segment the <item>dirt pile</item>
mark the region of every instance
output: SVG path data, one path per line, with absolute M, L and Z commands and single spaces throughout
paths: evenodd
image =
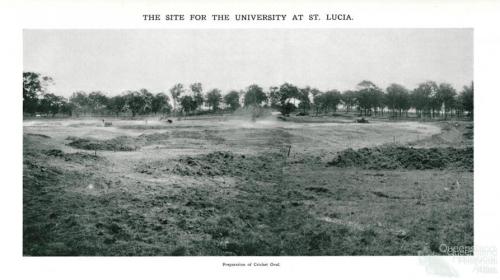
M 120 129 L 140 130 L 147 130 L 162 129 L 166 129 L 170 128 L 170 125 L 166 124 L 149 124 L 151 125 L 145 124 L 130 124 L 126 125 L 117 125 L 116 127 Z
M 48 139 L 52 137 L 43 134 L 27 133 L 27 135 L 32 136 L 43 138 L 44 138 Z
M 213 132 L 209 130 L 205 130 L 200 132 L 196 131 L 178 131 L 158 133 L 144 133 L 136 137 L 125 136 L 121 136 L 105 140 L 90 138 L 69 137 L 65 139 L 71 141 L 68 145 L 78 149 L 91 150 L 122 151 L 134 151 L 144 146 L 155 144 L 168 144 L 168 141 L 173 138 L 178 138 L 206 140 L 218 144 L 224 142 L 223 138 L 218 136 Z
M 102 123 L 100 122 L 94 122 L 90 123 L 77 123 L 66 125 L 69 127 L 74 127 L 78 128 L 79 127 L 102 127 Z
M 208 154 L 197 156 L 189 156 L 183 157 L 177 160 L 169 161 L 155 161 L 142 164 L 136 167 L 136 170 L 141 173 L 150 174 L 172 173 L 184 176 L 225 176 L 254 177 L 263 181 L 270 180 L 275 177 L 276 172 L 280 173 L 282 169 L 283 155 L 275 153 L 254 156 L 250 156 L 224 151 L 217 151 Z
M 219 142 L 223 142 L 224 139 L 216 135 L 214 131 L 207 130 L 199 131 L 190 131 L 179 130 L 175 131 L 159 133 L 144 133 L 135 138 L 137 142 L 144 145 L 159 144 L 165 144 L 165 141 L 176 138 L 194 139 L 201 140 L 205 140 Z
M 51 150 L 46 150 L 41 152 L 47 156 L 60 158 L 65 160 L 66 161 L 78 162 L 81 163 L 87 160 L 102 160 L 103 158 L 99 156 L 92 154 L 76 152 L 78 153 L 64 153 L 63 151 L 56 149 L 49 149 Z
M 60 150 L 56 149 L 51 149 L 49 150 L 43 151 L 43 153 L 49 156 L 60 157 L 64 156 L 64 152 Z
M 63 172 L 59 169 L 51 166 L 48 166 L 42 162 L 38 162 L 34 160 L 28 160 L 24 159 L 23 162 L 23 188 L 26 188 L 28 192 L 32 189 L 39 189 L 54 184 Z
M 328 165 L 342 167 L 360 167 L 366 169 L 453 169 L 468 170 L 472 171 L 473 167 L 473 147 L 461 148 L 446 147 L 444 148 L 416 148 L 401 146 L 388 145 L 386 146 L 367 148 L 363 148 L 358 150 L 348 149 L 339 153 Z
M 143 140 L 146 142 L 145 144 L 161 143 L 162 142 L 169 139 L 170 138 L 170 134 L 167 132 L 163 133 L 158 133 L 142 134 L 137 137 L 137 139 L 142 140 Z
M 78 149 L 91 150 L 96 150 L 119 151 L 132 151 L 137 150 L 141 146 L 135 138 L 126 136 L 122 136 L 107 140 L 100 140 L 91 138 L 87 138 L 69 137 L 66 139 L 72 141 L 68 145 Z
M 248 166 L 250 172 L 251 166 L 244 160 L 246 155 L 236 155 L 230 152 L 224 152 L 219 151 L 198 157 L 187 157 L 179 159 L 172 171 L 178 174 L 187 176 L 200 175 L 217 176 L 231 174 Z
M 470 147 L 474 146 L 474 127 L 473 123 L 467 122 L 445 122 L 437 124 L 441 127 L 441 133 L 435 134 L 428 138 L 421 139 L 417 141 L 411 142 L 412 145 L 419 147 L 450 147 L 461 148 Z
M 204 129 L 206 130 L 198 131 L 186 131 L 182 130 L 172 131 L 170 135 L 171 135 L 172 138 L 181 138 L 190 139 L 205 140 L 220 144 L 224 142 L 224 138 L 218 136 L 216 132 L 215 131 Z
M 471 125 L 466 125 L 464 130 L 463 133 L 463 137 L 468 140 L 473 140 L 474 133 L 473 129 L 473 124 L 469 124 Z

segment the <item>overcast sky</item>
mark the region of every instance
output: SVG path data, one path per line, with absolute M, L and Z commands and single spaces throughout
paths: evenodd
M 124 91 L 146 88 L 153 92 L 166 92 L 177 82 L 188 85 L 194 82 L 202 82 L 205 91 L 216 87 L 226 92 L 233 89 L 240 90 L 254 83 L 266 88 L 288 82 L 302 87 L 307 85 L 323 90 L 335 89 L 342 90 L 352 89 L 362 80 L 370 80 L 384 89 L 391 83 L 399 83 L 411 89 L 421 82 L 428 80 L 451 83 L 458 90 L 473 80 L 473 29 L 247 29 L 237 29 L 213 30 L 24 30 L 24 70 L 37 72 L 53 77 L 55 84 L 50 90 L 59 95 L 70 96 L 72 92 L 80 90 L 87 91 L 100 90 L 110 95 L 118 94 Z

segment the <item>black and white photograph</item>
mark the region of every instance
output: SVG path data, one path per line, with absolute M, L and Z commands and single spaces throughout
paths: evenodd
M 474 237 L 474 28 L 331 28 L 93 29 L 27 29 L 22 30 L 22 117 L 22 256 L 448 256 L 456 253 L 457 248 L 465 248 L 463 255 L 473 255 Z

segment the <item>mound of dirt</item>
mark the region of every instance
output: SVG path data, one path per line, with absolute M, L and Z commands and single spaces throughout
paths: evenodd
M 137 166 L 136 170 L 141 173 L 150 174 L 172 173 L 184 176 L 230 176 L 253 177 L 263 181 L 270 180 L 276 176 L 275 172 L 281 172 L 283 155 L 278 153 L 253 156 L 248 156 L 225 151 L 218 151 L 207 154 L 198 156 L 186 156 L 174 161 L 156 161 L 150 162 Z
M 242 169 L 244 162 L 242 155 L 236 155 L 230 152 L 221 152 L 220 151 L 197 157 L 187 157 L 179 159 L 172 171 L 175 173 L 186 176 L 201 175 L 217 176 L 231 174 L 237 170 L 234 168 Z
M 68 127 L 101 127 L 102 125 L 102 123 L 98 122 L 95 122 L 91 123 L 79 123 L 69 124 Z
M 191 131 L 178 130 L 174 131 L 161 133 L 151 133 L 147 134 L 145 133 L 138 136 L 138 139 L 144 139 L 146 142 L 146 144 L 151 144 L 160 143 L 171 138 L 176 138 L 195 139 L 212 141 L 219 142 L 223 142 L 224 138 L 216 135 L 216 132 L 210 130 L 196 131 Z
M 52 137 L 42 134 L 37 134 L 31 133 L 27 133 L 27 135 L 32 136 L 43 138 L 46 138 L 47 139 Z
M 211 141 L 217 144 L 224 142 L 223 138 L 215 134 L 215 132 L 208 130 L 200 131 L 177 131 L 158 133 L 143 133 L 137 137 L 121 136 L 106 140 L 102 140 L 91 138 L 68 137 L 65 139 L 71 141 L 68 145 L 78 149 L 91 150 L 124 151 L 134 151 L 144 146 L 155 144 L 165 144 L 165 142 L 172 138 L 198 139 Z
M 38 162 L 32 159 L 23 159 L 23 188 L 28 189 L 39 189 L 54 184 L 57 180 L 63 173 L 63 171 L 55 167 L 49 166 L 42 162 Z
M 463 130 L 463 137 L 468 140 L 473 140 L 474 132 L 473 124 L 469 124 L 471 125 L 466 125 Z
M 42 153 L 48 156 L 61 158 L 65 160 L 65 161 L 80 162 L 80 163 L 87 160 L 97 160 L 104 159 L 101 157 L 96 155 L 85 153 L 79 153 L 81 152 L 73 153 L 64 153 L 63 151 L 56 149 L 52 149 L 48 150 L 42 151 Z
M 204 134 L 198 131 L 179 130 L 175 130 L 174 132 L 173 130 L 171 136 L 174 138 L 179 138 L 198 139 L 204 139 Z
M 170 138 L 170 134 L 167 132 L 163 133 L 142 134 L 137 137 L 143 139 L 148 143 L 157 143 L 161 142 Z
M 398 146 L 388 145 L 384 146 L 371 148 L 363 148 L 358 150 L 348 149 L 339 153 L 328 165 L 342 167 L 360 167 L 366 169 L 453 169 L 468 170 L 472 171 L 473 167 L 473 147 L 461 148 L 446 147 L 444 148 L 414 148 L 403 146 Z
M 132 151 L 137 150 L 141 146 L 137 139 L 131 137 L 125 136 L 121 136 L 112 139 L 106 140 L 101 140 L 90 138 L 85 138 L 69 137 L 66 139 L 72 141 L 68 145 L 78 149 L 91 150 L 96 150 L 119 151 Z
M 45 154 L 49 156 L 60 157 L 64 156 L 64 152 L 60 150 L 56 149 L 49 149 L 51 150 L 47 150 L 43 152 Z
M 117 125 L 116 127 L 120 129 L 140 130 L 144 130 L 161 129 L 166 129 L 171 127 L 171 125 L 165 124 L 152 125 L 142 124 L 133 124 L 131 125 Z
M 459 148 L 471 147 L 474 146 L 474 127 L 473 123 L 469 122 L 440 122 L 435 123 L 441 127 L 441 133 L 435 134 L 428 138 L 421 139 L 417 141 L 410 143 L 415 146 L 424 148 L 431 147 L 447 147 L 449 146 Z

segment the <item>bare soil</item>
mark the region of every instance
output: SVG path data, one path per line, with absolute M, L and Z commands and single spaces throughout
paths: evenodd
M 113 127 L 103 127 L 101 120 L 37 120 L 24 122 L 23 156 L 23 255 L 355 255 L 399 255 L 440 254 L 439 245 L 460 246 L 473 245 L 473 174 L 459 156 L 471 157 L 473 132 L 472 123 L 371 122 L 367 124 L 324 122 L 320 123 L 280 121 L 271 117 L 253 122 L 243 119 L 224 116 L 208 116 L 194 120 L 186 119 L 169 124 L 155 120 L 129 120 L 111 119 Z M 328 164 L 351 153 L 355 159 L 360 154 L 375 167 L 382 159 L 397 167 L 373 169 L 363 161 L 351 160 L 349 164 Z M 418 168 L 420 157 L 434 159 L 440 157 L 446 163 Z
M 333 166 L 346 167 L 359 167 L 367 169 L 446 169 L 473 170 L 473 147 L 462 148 L 464 149 L 450 147 L 430 148 L 416 148 L 403 146 L 385 145 L 385 146 L 357 149 L 359 150 L 348 149 L 342 152 L 330 162 L 328 164 Z

